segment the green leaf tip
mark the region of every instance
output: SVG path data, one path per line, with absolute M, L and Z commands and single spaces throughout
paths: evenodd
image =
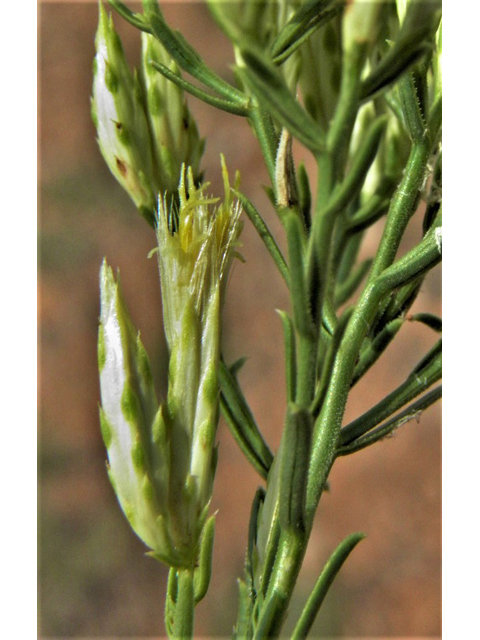
M 311 628 L 327 594 L 330 587 L 339 571 L 350 554 L 360 541 L 361 541 L 367 536 L 363 533 L 358 532 L 351 534 L 344 539 L 334 551 L 325 565 L 318 579 L 292 634 L 292 640 L 302 640 L 306 638 Z
M 212 561 L 215 527 L 215 514 L 206 521 L 203 529 L 200 544 L 200 548 L 198 564 L 194 572 L 194 594 L 195 604 L 198 604 L 206 595 L 210 582 L 212 571 Z

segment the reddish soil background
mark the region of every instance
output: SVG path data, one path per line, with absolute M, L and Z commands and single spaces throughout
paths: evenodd
M 47 3 L 40 5 L 39 23 L 40 157 L 39 290 L 40 372 L 39 636 L 44 637 L 163 637 L 163 598 L 167 569 L 144 555 L 145 548 L 130 530 L 108 482 L 98 420 L 99 393 L 96 358 L 98 315 L 98 272 L 103 256 L 121 272 L 126 300 L 148 351 L 160 393 L 165 389 L 166 366 L 157 265 L 146 256 L 156 243 L 153 234 L 108 171 L 98 151 L 88 109 L 98 7 L 92 2 Z M 329 594 L 312 637 L 429 637 L 441 635 L 441 479 L 440 407 L 436 405 L 393 437 L 357 455 L 339 460 L 330 476 L 331 492 L 323 497 L 290 617 L 294 620 L 327 556 L 346 534 L 363 530 L 368 536 L 350 557 Z M 235 265 L 225 309 L 224 351 L 228 360 L 249 356 L 240 379 L 255 415 L 273 449 L 278 446 L 285 403 L 281 325 L 275 309 L 288 309 L 288 295 L 259 238 L 246 220 L 242 241 L 246 263 Z M 222 422 L 219 429 L 220 456 L 212 507 L 218 511 L 213 576 L 209 594 L 196 610 L 196 631 L 199 637 L 229 637 L 238 606 L 236 578 L 242 574 L 250 504 L 259 482 Z M 219 153 L 224 152 L 231 172 L 238 168 L 242 176 L 242 189 L 263 212 L 282 245 L 282 233 L 261 187 L 268 182 L 260 154 L 245 120 L 214 111 L 193 98 L 190 103 L 207 143 L 204 167 L 213 192 L 221 192 Z M 357 387 L 348 405 L 346 420 L 354 418 L 401 382 L 437 337 L 424 327 L 408 323 L 378 365 Z M 208 63 L 222 75 L 230 79 L 231 49 L 201 3 L 163 3 L 167 18 L 199 49 Z M 414 310 L 440 312 L 440 274 L 438 268 L 427 280 Z M 138 33 L 119 18 L 115 21 L 132 64 L 138 60 Z M 378 224 L 368 238 L 366 253 L 373 250 L 381 228 Z M 418 219 L 407 233 L 406 245 L 419 237 Z M 298 148 L 298 155 L 309 162 L 308 153 Z

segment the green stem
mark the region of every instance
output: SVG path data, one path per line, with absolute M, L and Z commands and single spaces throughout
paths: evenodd
M 177 572 L 178 587 L 176 607 L 175 608 L 175 638 L 185 640 L 193 638 L 194 618 L 194 608 L 195 604 L 194 597 L 194 584 L 193 571 L 189 569 L 182 569 Z
M 262 610 L 253 638 L 257 640 L 262 640 L 279 637 L 280 632 L 285 618 L 286 612 L 302 563 L 306 549 L 307 535 L 295 532 L 291 530 L 286 530 L 281 533 L 274 567 L 265 599 L 265 605 Z
M 382 274 L 366 285 L 348 325 L 337 353 L 328 388 L 322 408 L 314 427 L 312 450 L 307 491 L 307 517 L 312 519 L 335 457 L 342 419 L 357 359 L 362 343 L 380 305 L 387 294 L 395 288 L 416 277 L 430 268 L 440 259 L 440 250 L 436 240 L 436 229 L 432 228 L 420 244 L 409 252 Z
M 167 588 L 165 615 L 165 624 L 168 637 L 172 640 L 188 640 L 193 638 L 194 614 L 195 601 L 194 592 L 194 574 L 193 569 L 176 569 L 172 566 L 169 572 Z
M 369 275 L 369 283 L 385 269 L 393 263 L 400 243 L 408 223 L 415 210 L 419 192 L 423 184 L 425 173 L 431 150 L 428 141 L 424 139 L 419 143 L 413 144 L 403 177 L 393 197 L 387 217 L 383 235 Z
M 314 396 L 316 379 L 317 343 L 316 337 L 305 335 L 300 335 L 298 339 L 298 353 L 296 395 L 296 404 L 300 407 L 306 408 L 310 406 Z

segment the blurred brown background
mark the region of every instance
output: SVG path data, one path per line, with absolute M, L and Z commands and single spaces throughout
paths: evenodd
M 92 63 L 98 8 L 91 2 L 42 3 L 40 7 L 40 239 L 40 432 L 39 635 L 43 637 L 134 637 L 163 635 L 163 599 L 167 569 L 144 555 L 145 548 L 130 529 L 117 504 L 105 471 L 105 454 L 99 432 L 96 340 L 98 317 L 98 272 L 103 256 L 121 272 L 126 299 L 150 356 L 159 390 L 164 391 L 166 359 L 156 261 L 146 257 L 155 244 L 154 236 L 108 171 L 97 148 L 89 107 Z M 348 560 L 326 600 L 313 636 L 416 637 L 441 636 L 440 411 L 438 406 L 400 430 L 394 438 L 336 463 L 331 478 L 331 493 L 324 496 L 291 613 L 293 620 L 330 552 L 346 534 L 360 530 L 368 535 Z M 230 282 L 225 313 L 224 351 L 228 360 L 249 356 L 240 379 L 255 415 L 273 449 L 279 444 L 285 398 L 281 327 L 275 308 L 289 308 L 285 289 L 261 243 L 246 220 L 243 236 L 244 264 L 237 263 Z M 197 636 L 229 637 L 236 616 L 237 594 L 236 578 L 242 574 L 250 506 L 258 481 L 222 422 L 219 430 L 220 456 L 212 508 L 218 512 L 213 576 L 209 594 L 196 610 Z M 220 192 L 219 152 L 224 152 L 231 172 L 239 168 L 243 190 L 263 212 L 281 244 L 281 232 L 261 187 L 268 182 L 257 147 L 244 120 L 215 111 L 194 99 L 189 102 L 207 142 L 204 166 L 212 191 Z M 372 373 L 359 384 L 348 405 L 346 420 L 354 417 L 400 383 L 436 338 L 425 327 L 409 324 Z M 167 17 L 198 49 L 215 70 L 228 78 L 232 52 L 201 3 L 161 3 Z M 437 270 L 427 281 L 415 309 L 439 312 L 440 276 Z M 115 18 L 131 63 L 138 61 L 139 38 L 136 30 Z M 366 250 L 373 249 L 381 224 L 370 235 Z M 418 227 L 412 226 L 410 242 L 418 237 Z M 307 152 L 297 152 L 309 162 Z

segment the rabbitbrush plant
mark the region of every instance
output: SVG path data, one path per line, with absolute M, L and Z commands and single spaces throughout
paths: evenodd
M 233 637 L 258 639 L 280 636 L 313 526 L 314 516 L 334 462 L 377 443 L 441 398 L 441 341 L 422 357 L 405 382 L 348 425 L 343 418 L 350 390 L 374 364 L 409 318 L 440 332 L 441 320 L 427 311 L 407 316 L 427 273 L 441 260 L 441 19 L 439 2 L 334 0 L 208 0 L 208 5 L 217 24 L 231 41 L 235 59 L 235 86 L 213 72 L 183 36 L 168 25 L 157 1 L 144 0 L 138 14 L 119 1 L 109 0 L 114 10 L 140 32 L 142 48 L 141 69 L 131 72 L 111 17 L 101 3 L 96 41 L 92 109 L 101 151 L 110 169 L 156 234 L 165 332 L 169 352 L 168 393 L 158 401 L 147 355 L 130 319 L 119 281 L 105 261 L 100 271 L 101 317 L 98 346 L 101 394 L 101 429 L 108 456 L 108 472 L 123 512 L 151 555 L 169 567 L 165 612 L 165 627 L 170 638 L 193 638 L 195 605 L 206 595 L 210 580 L 215 520 L 210 509 L 217 457 L 216 430 L 221 413 L 241 450 L 259 474 L 261 484 L 252 503 L 244 576 L 239 581 L 239 608 Z M 290 292 L 291 307 L 280 312 L 284 333 L 287 404 L 280 446 L 274 455 L 263 438 L 236 376 L 240 364 L 224 362 L 221 343 L 222 312 L 230 266 L 237 256 L 244 217 L 255 227 Z M 284 257 L 263 215 L 241 189 L 238 175 L 231 184 L 225 161 L 221 159 L 224 196 L 211 196 L 202 174 L 203 141 L 186 100 L 187 93 L 248 123 L 260 148 L 270 180 L 267 190 L 285 235 L 288 255 Z M 336 573 L 364 535 L 354 532 L 341 542 L 328 560 L 291 634 L 294 639 L 306 638 Z M 399 256 L 399 247 L 411 217 L 423 205 L 423 228 L 416 246 Z M 362 262 L 358 258 L 367 229 L 383 218 L 383 232 L 375 252 Z M 318 192 L 310 192 L 313 178 L 291 152 L 293 139 L 316 159 Z

